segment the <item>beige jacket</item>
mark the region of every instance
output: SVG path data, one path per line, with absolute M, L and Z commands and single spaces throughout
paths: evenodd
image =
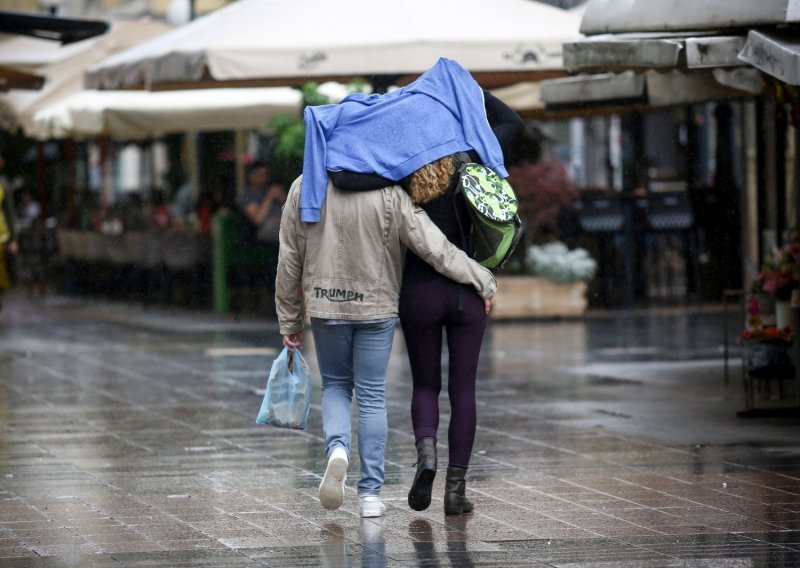
M 280 249 L 276 282 L 276 306 L 281 334 L 288 335 L 300 331 L 303 326 L 303 300 L 307 316 L 326 319 L 367 320 L 397 317 L 405 246 L 444 275 L 458 282 L 473 285 L 483 298 L 492 298 L 496 290 L 496 280 L 491 272 L 468 258 L 466 254 L 451 243 L 420 208 L 413 205 L 408 194 L 396 186 L 364 192 L 339 190 L 329 183 L 319 223 L 304 223 L 299 220 L 300 177 L 291 186 L 282 216 L 280 230 Z

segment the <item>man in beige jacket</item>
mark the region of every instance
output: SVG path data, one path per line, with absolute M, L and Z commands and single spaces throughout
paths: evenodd
M 310 317 L 322 380 L 322 415 L 328 465 L 320 487 L 320 503 L 327 509 L 336 509 L 343 503 L 345 479 L 351 451 L 351 401 L 354 390 L 358 404 L 360 472 L 358 487 L 361 516 L 380 517 L 386 510 L 379 497 L 384 479 L 384 455 L 387 432 L 387 418 L 384 392 L 385 378 L 396 323 L 405 246 L 444 275 L 458 282 L 473 285 L 485 302 L 488 313 L 496 288 L 496 281 L 491 272 L 470 259 L 447 239 L 421 209 L 412 204 L 409 196 L 397 186 L 366 192 L 342 191 L 329 184 L 319 223 L 300 222 L 298 202 L 301 182 L 299 177 L 291 187 L 281 219 L 279 260 L 276 282 L 276 309 L 284 344 L 291 349 L 302 347 L 304 311 Z

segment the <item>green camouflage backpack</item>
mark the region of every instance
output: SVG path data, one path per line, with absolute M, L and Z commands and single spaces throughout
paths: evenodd
M 522 224 L 517 213 L 518 207 L 517 199 L 510 184 L 490 168 L 474 162 L 468 162 L 460 166 L 456 188 L 456 194 L 461 193 L 465 200 L 472 222 L 471 241 L 475 260 L 487 268 L 501 268 L 513 252 L 523 233 Z M 461 229 L 464 238 L 463 225 Z

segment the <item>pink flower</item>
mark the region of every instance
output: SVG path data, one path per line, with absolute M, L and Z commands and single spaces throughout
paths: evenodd
M 762 270 L 759 274 L 756 280 L 756 284 L 760 284 L 761 289 L 766 293 L 771 295 L 782 301 L 788 301 L 791 297 L 792 291 L 798 287 L 799 283 L 791 267 L 782 267 Z

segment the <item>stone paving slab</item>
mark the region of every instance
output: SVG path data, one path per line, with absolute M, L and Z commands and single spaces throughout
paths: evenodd
M 174 312 L 66 298 L 29 298 L 12 293 L 0 318 L 0 567 L 111 566 L 444 566 L 685 567 L 800 566 L 800 449 L 797 417 L 741 419 L 734 414 L 743 404 L 740 384 L 723 384 L 721 352 L 722 321 L 717 310 L 596 314 L 579 321 L 491 323 L 480 366 L 478 432 L 467 487 L 476 512 L 448 518 L 442 512 L 443 479 L 436 477 L 432 507 L 420 513 L 408 509 L 405 497 L 413 476 L 414 447 L 409 415 L 410 383 L 402 336 L 398 335 L 391 360 L 387 390 L 390 424 L 384 493 L 388 513 L 380 519 L 359 519 L 355 488 L 349 486 L 344 507 L 331 513 L 320 508 L 316 493 L 324 465 L 318 383 L 307 432 L 255 425 L 268 368 L 280 345 L 275 322 L 255 316 L 241 320 L 204 313 Z M 447 404 L 443 401 L 440 454 L 446 460 Z M 306 354 L 315 369 L 312 337 Z

